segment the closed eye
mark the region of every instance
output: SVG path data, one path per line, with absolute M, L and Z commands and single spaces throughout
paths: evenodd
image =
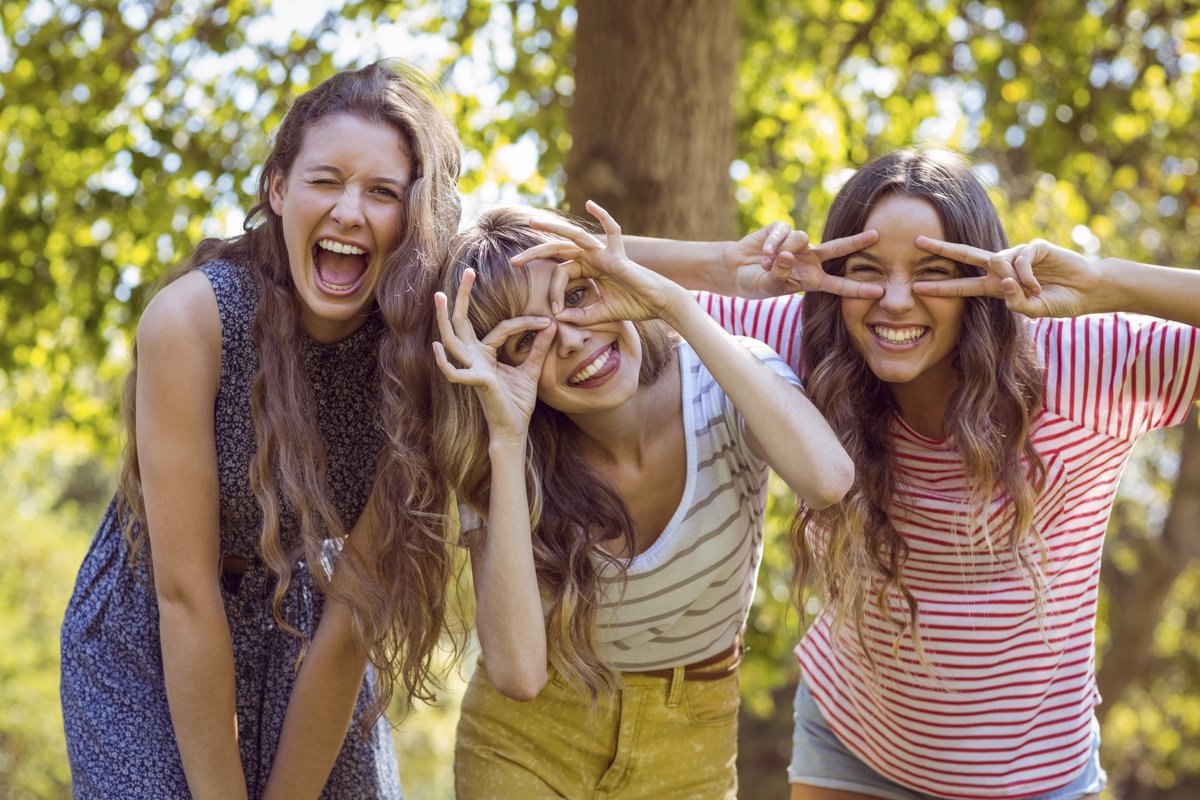
M 944 280 L 953 279 L 957 274 L 957 269 L 948 265 L 933 265 L 922 268 L 918 274 L 919 280 Z
M 399 200 L 400 196 L 397 192 L 389 187 L 383 186 L 372 188 L 372 192 L 378 195 L 394 200 Z
M 849 263 L 846 268 L 846 277 L 853 280 L 864 281 L 877 280 L 883 276 L 883 272 L 879 267 L 867 262 Z

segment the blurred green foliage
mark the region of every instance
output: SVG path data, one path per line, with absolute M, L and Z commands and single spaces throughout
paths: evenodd
M 112 485 L 119 434 L 117 407 L 133 326 L 149 285 L 203 236 L 237 231 L 271 132 L 294 96 L 335 71 L 389 55 L 406 57 L 444 82 L 446 106 L 464 138 L 468 206 L 516 197 L 553 205 L 563 197 L 576 14 L 568 0 L 352 0 L 293 33 L 284 2 L 276 10 L 244 0 L 34 0 L 0 7 L 0 420 L 0 462 L 6 478 L 0 506 L 0 797 L 61 797 L 66 782 L 57 699 L 57 627 L 73 574 Z M 896 146 L 935 140 L 968 153 L 991 184 L 1014 240 L 1042 236 L 1079 249 L 1184 266 L 1200 263 L 1200 8 L 1185 0 L 738 0 L 742 54 L 735 114 L 738 161 L 698 168 L 729 169 L 745 230 L 782 217 L 815 232 L 848 170 Z M 1200 791 L 1200 574 L 1191 555 L 1158 615 L 1150 666 L 1117 697 L 1106 697 L 1105 759 L 1121 797 L 1186 797 Z M 743 675 L 747 711 L 776 723 L 768 735 L 743 740 L 743 761 L 787 751 L 787 695 L 777 687 L 796 677 L 790 650 L 802 630 L 787 602 L 788 564 L 779 536 L 792 507 L 787 493 L 773 486 L 767 547 Z M 1146 548 L 1157 539 L 1175 478 L 1176 436 L 1143 443 L 1118 508 L 1108 559 L 1114 572 L 1137 580 Z M 416 710 L 397 734 L 410 795 L 422 798 L 450 797 L 454 681 L 445 708 Z M 1118 647 L 1101 623 L 1099 650 Z

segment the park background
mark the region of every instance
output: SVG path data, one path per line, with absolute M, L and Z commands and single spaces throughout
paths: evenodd
M 1182 266 L 1200 265 L 1200 8 L 1179 0 L 975 0 L 513 0 L 361 0 L 262 4 L 245 0 L 36 0 L 3 3 L 0 17 L 0 798 L 64 798 L 70 793 L 58 700 L 58 626 L 80 560 L 113 489 L 120 443 L 119 396 L 136 319 L 155 280 L 204 236 L 237 231 L 271 132 L 294 97 L 337 70 L 399 55 L 438 79 L 464 142 L 466 218 L 489 203 L 517 200 L 578 210 L 592 196 L 633 233 L 720 241 L 779 218 L 819 235 L 828 203 L 851 169 L 897 146 L 936 141 L 967 153 L 990 184 L 1013 241 L 1040 236 L 1086 251 Z M 1200 434 L 1195 411 L 1186 426 L 1144 440 L 1126 473 L 1105 549 L 1098 645 L 1103 751 L 1114 799 L 1200 797 Z M 792 501 L 777 489 L 772 494 L 766 555 L 747 637 L 740 765 L 744 798 L 783 797 L 799 619 L 787 609 L 788 564 L 781 538 Z M 413 709 L 394 734 L 410 798 L 448 799 L 459 674 L 451 674 L 441 704 Z

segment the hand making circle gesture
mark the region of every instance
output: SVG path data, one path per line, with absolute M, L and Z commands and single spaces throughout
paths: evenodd
M 603 208 L 589 200 L 585 208 L 601 223 L 605 233 L 605 242 L 578 226 L 565 222 L 556 222 L 537 219 L 531 223 L 534 228 L 562 237 L 560 241 L 548 242 L 532 247 L 514 257 L 512 263 L 517 267 L 540 258 L 561 259 L 562 263 L 555 269 L 550 286 L 551 308 L 557 320 L 575 325 L 587 325 L 616 320 L 639 320 L 668 318 L 673 303 L 693 301 L 686 291 L 673 282 L 633 261 L 625 254 L 620 226 Z M 595 282 L 599 296 L 590 304 L 574 306 L 567 302 L 566 294 L 570 283 L 589 277 Z
M 452 383 L 473 386 L 480 400 L 493 442 L 503 437 L 522 438 L 527 434 L 529 420 L 537 401 L 538 379 L 556 329 L 554 320 L 536 316 L 522 316 L 502 321 L 480 340 L 468 319 L 471 289 L 476 278 L 475 270 L 466 269 L 457 292 L 452 315 L 448 312 L 446 294 L 437 291 L 434 298 L 440 340 L 432 343 L 437 363 L 443 375 Z M 525 354 L 519 364 L 508 364 L 500 360 L 500 352 L 510 337 L 533 333 L 532 341 L 524 344 Z

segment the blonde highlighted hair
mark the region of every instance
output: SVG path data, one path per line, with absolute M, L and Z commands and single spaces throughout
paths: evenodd
M 897 483 L 893 430 L 898 409 L 888 386 L 875 376 L 850 339 L 842 318 L 840 297 L 810 292 L 804 300 L 801 364 L 809 397 L 829 422 L 857 467 L 854 486 L 841 503 L 819 511 L 798 509 L 789 540 L 796 563 L 793 590 L 802 610 L 810 578 L 817 577 L 837 626 L 850 622 L 865 656 L 873 662 L 864 627 L 865 610 L 872 603 L 883 620 L 892 623 L 896 646 L 904 634 L 911 634 L 916 651 L 921 654 L 918 604 L 902 576 L 908 547 L 889 516 L 905 499 Z M 1030 440 L 1031 418 L 1042 403 L 1043 375 L 1025 325 L 999 298 L 966 297 L 962 326 L 952 362 L 960 380 L 948 401 L 946 434 L 963 457 L 972 488 L 966 524 L 980 524 L 999 557 L 1008 557 L 1028 576 L 1040 604 L 1045 545 L 1033 524 L 1034 506 L 1046 469 Z M 869 214 L 884 200 L 893 196 L 919 198 L 934 206 L 947 241 L 998 251 L 1009 245 L 993 203 L 965 160 L 945 150 L 899 150 L 869 163 L 854 174 L 833 200 L 823 235 L 825 242 L 863 231 Z M 999 493 L 1013 508 L 1012 524 L 998 534 L 988 529 L 988 505 Z M 846 257 L 825 263 L 829 274 L 844 275 Z M 980 276 L 981 268 L 958 263 L 959 277 Z M 812 550 L 818 538 L 822 543 L 820 555 Z M 893 599 L 908 613 L 898 614 Z
M 628 560 L 613 555 L 600 545 L 614 539 L 621 541 L 620 552 L 634 553 L 634 525 L 626 505 L 614 488 L 591 467 L 584 455 L 576 427 L 566 415 L 539 401 L 531 417 L 526 465 L 526 479 L 533 535 L 533 556 L 540 589 L 548 605 L 547 636 L 549 665 L 566 679 L 595 697 L 616 687 L 616 674 L 597 654 L 594 643 L 597 610 L 603 585 L 614 579 L 610 567 L 620 576 L 628 566 Z M 467 267 L 478 273 L 470 298 L 469 320 L 480 339 L 504 320 L 522 315 L 530 292 L 527 271 L 510 266 L 510 258 L 527 248 L 557 238 L 529 227 L 530 219 L 559 219 L 551 212 L 528 208 L 498 208 L 485 212 L 473 226 L 454 239 L 442 269 L 441 290 L 453 299 Z M 435 460 L 442 475 L 450 482 L 460 501 L 477 510 L 487 511 L 490 488 L 489 435 L 482 409 L 472 388 L 443 381 L 436 384 Z M 674 335 L 661 321 L 634 322 L 642 343 L 641 386 L 654 384 L 675 360 Z
M 433 88 L 417 71 L 390 59 L 335 75 L 299 97 L 285 116 L 258 179 L 256 204 L 247 215 L 243 235 L 229 240 L 205 239 L 188 260 L 163 277 L 163 286 L 212 259 L 227 259 L 250 265 L 260 296 L 251 331 L 259 358 L 251 393 L 251 418 L 255 434 L 255 451 L 248 480 L 263 513 L 260 553 L 277 578 L 272 610 L 278 623 L 298 635 L 282 618 L 279 607 L 291 579 L 292 562 L 281 541 L 281 523 L 286 510 L 294 511 L 306 563 L 320 564 L 325 540 L 348 533 L 326 491 L 326 453 L 315 424 L 315 401 L 303 368 L 299 302 L 291 275 L 281 219 L 271 208 L 268 189 L 275 175 L 286 178 L 312 126 L 337 114 L 395 128 L 413 168 L 413 177 L 402 198 L 404 226 L 398 246 L 387 258 L 374 296 L 384 325 L 379 348 L 381 419 L 362 422 L 381 425 L 389 438 L 378 465 L 372 512 L 380 527 L 381 547 L 371 564 L 343 553 L 336 568 L 344 572 L 337 598 L 352 608 L 356 634 L 379 669 L 379 688 L 372 710 L 383 713 L 398 681 L 409 698 L 430 698 L 431 656 L 444 628 L 446 583 L 451 569 L 442 525 L 448 494 L 432 471 L 427 428 L 416 421 L 429 418 L 431 377 L 426 339 L 430 327 L 427 298 L 432 292 L 445 242 L 456 232 L 461 212 L 457 185 L 461 149 L 455 129 L 432 102 Z M 137 364 L 135 348 L 134 365 L 125 385 L 123 417 L 128 436 L 118 492 L 131 562 L 148 565 L 148 537 L 137 453 L 135 395 Z M 322 569 L 310 570 L 322 592 L 332 589 Z

